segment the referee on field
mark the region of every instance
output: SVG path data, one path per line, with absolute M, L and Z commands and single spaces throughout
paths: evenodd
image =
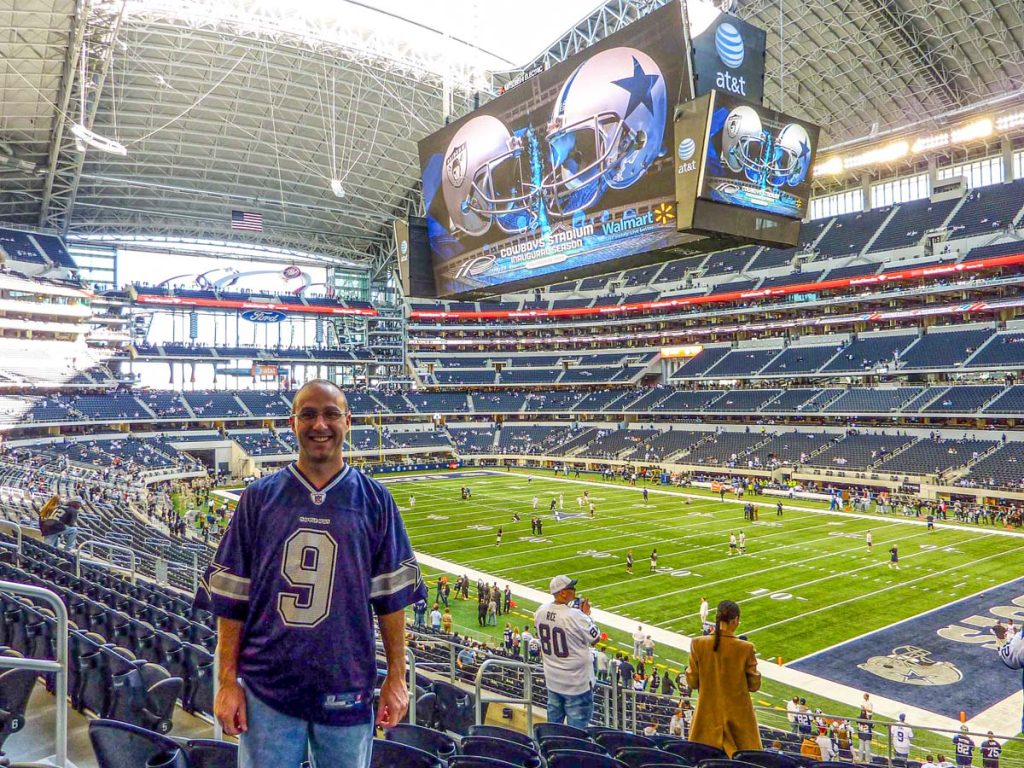
M 535 614 L 535 623 L 540 644 L 547 689 L 547 721 L 555 723 L 567 722 L 571 727 L 586 728 L 590 723 L 594 707 L 593 693 L 594 673 L 590 649 L 600 638 L 600 632 L 590 616 L 591 608 L 588 600 L 584 597 L 576 607 L 576 581 L 560 574 L 551 580 L 549 590 L 553 597 L 552 601 L 538 608 Z

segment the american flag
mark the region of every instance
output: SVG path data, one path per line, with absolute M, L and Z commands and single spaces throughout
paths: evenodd
M 233 210 L 231 213 L 231 225 L 232 229 L 257 232 L 262 232 L 263 228 L 262 214 L 245 211 Z

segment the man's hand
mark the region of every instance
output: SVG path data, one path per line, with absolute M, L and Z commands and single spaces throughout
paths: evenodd
M 245 693 L 240 684 L 236 680 L 220 685 L 214 705 L 214 714 L 227 735 L 236 736 L 247 731 L 247 719 Z
M 583 597 L 580 602 L 579 609 L 585 614 L 589 616 L 591 613 L 591 607 L 588 597 Z
M 394 675 L 389 673 L 386 677 L 380 692 L 380 700 L 376 724 L 386 728 L 391 728 L 403 720 L 408 709 L 408 691 L 404 675 Z

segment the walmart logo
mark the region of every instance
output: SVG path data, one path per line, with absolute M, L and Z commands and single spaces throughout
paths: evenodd
M 726 22 L 718 26 L 715 36 L 715 46 L 719 57 L 728 68 L 734 69 L 740 67 L 744 60 L 745 52 L 742 36 L 735 26 L 730 23 Z

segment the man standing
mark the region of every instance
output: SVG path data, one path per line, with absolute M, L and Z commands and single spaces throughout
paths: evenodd
M 373 702 L 376 677 L 373 614 L 377 615 L 387 661 L 387 675 L 380 689 L 379 724 L 390 727 L 402 720 L 408 705 L 405 658 L 404 608 L 428 595 L 395 502 L 384 487 L 343 463 L 342 449 L 352 418 L 344 393 L 332 382 L 314 379 L 295 394 L 290 422 L 299 443 L 298 461 L 249 485 L 242 493 L 235 515 L 201 584 L 196 603 L 218 616 L 219 689 L 213 711 L 228 735 L 240 735 L 239 763 L 244 768 L 299 766 L 310 752 L 319 765 L 369 766 L 373 729 Z
M 551 580 L 549 590 L 553 597 L 552 601 L 539 607 L 535 614 L 535 623 L 540 642 L 548 697 L 547 718 L 548 723 L 563 723 L 582 729 L 589 726 L 594 706 L 593 695 L 594 673 L 589 649 L 600 640 L 600 632 L 590 616 L 591 608 L 588 600 L 584 597 L 576 608 L 570 605 L 575 599 L 577 581 L 560 574 Z
M 633 657 L 638 658 L 641 656 L 645 634 L 643 631 L 642 625 L 638 625 L 637 630 L 632 634 L 633 646 Z
M 656 572 L 657 568 L 657 552 L 656 548 L 652 550 L 650 557 L 650 572 Z
M 871 553 L 873 544 L 873 537 L 870 528 L 866 533 L 865 539 L 868 552 Z
M 899 722 L 893 726 L 891 732 L 892 746 L 894 754 L 894 764 L 900 766 L 906 766 L 908 762 L 912 739 L 914 735 L 912 729 L 905 724 L 906 717 L 905 713 L 900 713 L 898 718 Z
M 952 741 L 955 749 L 955 755 L 956 765 L 962 767 L 971 766 L 973 759 L 974 743 L 968 734 L 968 728 L 965 724 L 960 727 L 960 733 L 953 737 Z
M 983 768 L 999 768 L 999 758 L 1001 754 L 1001 744 L 995 739 L 992 731 L 987 732 L 987 739 L 980 746 L 980 751 L 982 755 Z
M 706 625 L 709 612 L 709 605 L 706 596 L 702 596 L 699 610 L 702 633 L 705 625 Z
M 634 558 L 631 550 L 627 550 L 626 565 L 627 574 L 632 575 L 633 573 Z
M 890 557 L 889 568 L 899 570 L 899 564 L 898 545 L 894 544 L 889 551 Z

